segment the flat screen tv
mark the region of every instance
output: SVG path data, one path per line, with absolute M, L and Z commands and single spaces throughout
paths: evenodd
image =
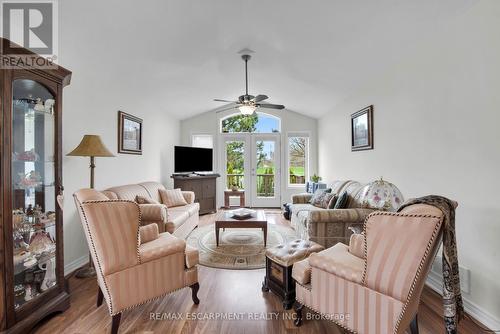
M 177 173 L 205 172 L 209 172 L 213 171 L 213 150 L 208 148 L 187 147 L 181 146 L 174 146 L 174 172 Z

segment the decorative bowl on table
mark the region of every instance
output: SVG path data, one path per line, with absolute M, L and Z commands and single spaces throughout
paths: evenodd
M 238 209 L 231 211 L 231 215 L 233 218 L 240 219 L 248 218 L 252 216 L 256 211 L 254 210 L 243 208 L 239 208 L 241 209 Z

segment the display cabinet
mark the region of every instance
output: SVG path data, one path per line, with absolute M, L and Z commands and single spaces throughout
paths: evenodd
M 62 208 L 58 203 L 57 196 L 62 194 L 62 93 L 63 87 L 69 84 L 71 72 L 61 67 L 47 69 L 25 66 L 20 61 L 18 67 L 0 68 L 0 101 L 1 165 L 0 169 L 1 183 L 0 203 L 1 223 L 0 291 L 1 297 L 0 331 L 11 333 L 26 333 L 39 321 L 51 313 L 69 308 L 69 296 L 64 276 Z M 19 54 L 30 55 L 30 51 L 22 49 Z M 7 55 L 1 54 L 2 65 Z M 8 43 L 6 39 L 0 39 L 1 43 Z

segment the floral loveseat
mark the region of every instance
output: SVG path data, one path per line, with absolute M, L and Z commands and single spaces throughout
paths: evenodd
M 345 209 L 325 209 L 316 207 L 309 203 L 312 195 L 307 193 L 294 195 L 292 196 L 291 215 L 291 225 L 296 230 L 298 237 L 316 242 L 327 248 L 332 246 L 339 242 L 348 244 L 350 236 L 352 232 L 348 227 L 357 227 L 361 228 L 367 216 L 376 209 L 369 206 L 361 201 L 361 191 L 365 186 L 357 181 L 350 180 L 344 181 L 337 180 L 330 185 L 332 192 L 341 195 L 345 190 L 348 194 L 348 200 Z

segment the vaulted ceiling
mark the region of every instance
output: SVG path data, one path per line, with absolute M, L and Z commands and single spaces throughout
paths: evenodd
M 479 0 L 343 0 L 262 0 L 252 1 L 230 0 L 150 0 L 146 1 L 114 0 L 59 0 L 61 63 L 75 70 L 74 81 L 93 78 L 91 72 L 101 73 L 100 79 L 94 84 L 102 89 L 115 78 L 120 78 L 120 83 L 137 93 L 136 98 L 157 98 L 166 111 L 179 118 L 186 118 L 220 106 L 213 98 L 233 99 L 244 92 L 244 66 L 237 52 L 245 47 L 255 51 L 249 65 L 249 88 L 251 94 L 268 94 L 270 103 L 283 103 L 289 109 L 315 117 L 334 110 L 335 105 L 384 73 L 386 69 L 412 54 L 416 48 L 449 18 L 472 5 Z M 119 93 L 110 92 L 112 98 L 120 98 Z

